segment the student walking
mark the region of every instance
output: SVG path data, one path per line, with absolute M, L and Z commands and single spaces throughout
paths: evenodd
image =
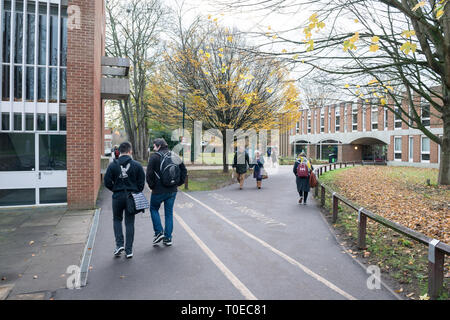
M 148 163 L 146 177 L 147 182 L 152 192 L 150 203 L 150 209 L 154 232 L 153 246 L 157 244 L 162 240 L 166 246 L 172 245 L 173 219 L 173 208 L 177 193 L 177 187 L 182 185 L 185 181 L 187 173 L 186 167 L 179 157 L 170 151 L 166 142 L 163 138 L 156 138 L 153 143 L 153 149 L 155 153 L 151 155 Z M 164 202 L 165 222 L 165 226 L 163 230 L 159 213 L 160 206 Z
M 244 147 L 241 146 L 234 156 L 234 159 L 232 167 L 236 169 L 237 179 L 240 185 L 240 189 L 242 190 L 245 178 L 245 175 L 250 164 L 249 160 L 249 156 L 247 152 L 245 151 Z
M 104 179 L 105 187 L 112 191 L 113 226 L 116 244 L 116 248 L 114 251 L 114 256 L 119 257 L 124 250 L 128 259 L 133 257 L 134 226 L 135 218 L 135 214 L 127 212 L 127 199 L 130 192 L 142 192 L 145 186 L 145 173 L 140 163 L 132 159 L 132 145 L 128 142 L 123 142 L 118 148 L 120 153 L 118 160 L 114 160 L 108 167 Z M 122 222 L 125 213 L 125 219 L 126 239 L 124 248 L 124 239 L 123 235 Z
M 253 176 L 256 180 L 258 189 L 261 189 L 262 185 L 263 174 L 264 166 L 264 160 L 259 151 L 257 151 L 259 150 L 255 151 L 255 157 L 253 163 L 254 173 L 253 171 Z
M 296 183 L 298 192 L 300 197 L 298 201 L 301 205 L 302 201 L 305 206 L 307 202 L 308 194 L 310 191 L 310 175 L 313 169 L 313 167 L 310 162 L 306 157 L 306 155 L 303 151 L 299 156 L 294 165 L 293 171 L 296 176 Z

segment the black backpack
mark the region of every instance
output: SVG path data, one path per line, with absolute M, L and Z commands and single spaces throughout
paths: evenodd
M 170 150 L 164 154 L 157 152 L 160 156 L 160 176 L 155 172 L 156 176 L 160 179 L 163 186 L 168 187 L 178 186 L 181 180 L 181 171 L 178 164 L 181 163 L 181 159 L 174 154 Z

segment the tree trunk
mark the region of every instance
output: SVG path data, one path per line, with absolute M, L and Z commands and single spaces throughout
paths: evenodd
M 227 143 L 226 134 L 226 130 L 223 130 L 222 133 L 223 151 L 223 171 L 224 173 L 228 173 L 227 154 Z
M 450 96 L 449 98 L 450 93 L 448 89 L 444 93 L 444 103 L 442 119 L 443 119 L 443 134 L 441 146 L 440 164 L 439 169 L 438 184 L 443 185 L 450 185 Z

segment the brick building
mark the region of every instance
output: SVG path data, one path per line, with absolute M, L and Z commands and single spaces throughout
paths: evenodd
M 102 99 L 126 97 L 129 90 L 128 79 L 112 79 L 111 75 L 119 75 L 120 71 L 110 72 L 116 67 L 126 67 L 126 60 L 104 57 L 105 14 L 104 9 L 104 0 L 0 0 L 2 30 L 0 37 L 1 64 L 0 75 L 2 82 L 1 90 L 0 159 L 0 206 L 67 204 L 71 208 L 94 208 L 101 182 L 100 169 L 100 158 L 104 151 L 104 111 Z M 126 81 L 120 84 L 121 90 L 117 90 L 117 81 Z
M 380 105 L 378 99 L 373 99 L 368 103 L 363 100 L 355 102 L 348 102 L 316 108 L 304 109 L 294 128 L 287 133 L 289 139 L 284 139 L 285 143 L 283 155 L 292 157 L 304 150 L 310 158 L 328 160 L 330 152 L 337 155 L 337 161 L 365 161 L 386 162 L 390 165 L 403 165 L 439 168 L 440 152 L 439 145 L 432 141 L 419 130 L 412 129 L 392 112 Z M 415 97 L 414 102 L 422 121 L 431 132 L 439 136 L 443 135 L 442 119 L 438 118 L 433 107 L 425 100 Z M 407 105 L 405 99 L 403 103 Z

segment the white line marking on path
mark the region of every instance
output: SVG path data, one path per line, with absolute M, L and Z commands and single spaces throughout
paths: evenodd
M 247 300 L 258 300 L 249 289 L 228 269 L 222 262 L 206 245 L 193 231 L 184 221 L 178 214 L 174 213 L 175 218 L 186 231 L 194 240 L 205 253 L 212 261 L 222 272 L 228 279 L 241 293 Z
M 350 300 L 356 300 L 356 298 L 339 288 L 335 285 L 329 281 L 314 272 L 294 259 L 290 257 L 284 253 L 273 247 L 264 241 L 253 235 L 234 223 L 223 216 L 215 210 L 193 197 L 183 192 L 183 194 L 195 201 L 235 228 L 242 232 L 244 234 L 258 242 L 262 245 L 281 257 L 286 260 L 290 263 L 299 267 L 303 271 L 310 276 L 341 295 Z

